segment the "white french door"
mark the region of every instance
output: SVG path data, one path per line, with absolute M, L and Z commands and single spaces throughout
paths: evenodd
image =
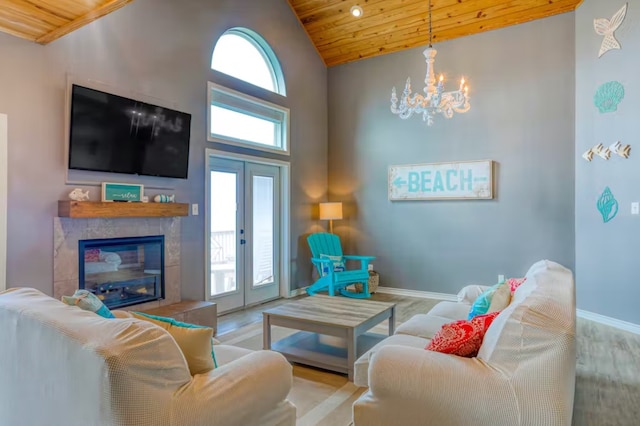
M 6 281 L 6 261 L 7 257 L 6 253 L 7 241 L 7 209 L 8 187 L 8 119 L 6 115 L 0 113 L 0 291 L 5 290 L 7 286 Z
M 219 313 L 236 309 L 270 300 L 278 297 L 280 293 L 280 272 L 279 268 L 280 240 L 280 171 L 278 167 L 245 161 L 217 158 L 212 158 L 209 163 L 209 176 L 210 200 L 208 221 L 210 230 L 209 243 L 209 267 L 208 281 L 209 297 L 216 302 Z

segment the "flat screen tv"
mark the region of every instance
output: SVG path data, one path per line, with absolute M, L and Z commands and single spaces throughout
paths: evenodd
M 69 150 L 69 168 L 73 169 L 177 178 L 187 179 L 189 150 L 191 115 L 170 109 L 80 86 L 73 84 L 71 91 L 71 114 Z

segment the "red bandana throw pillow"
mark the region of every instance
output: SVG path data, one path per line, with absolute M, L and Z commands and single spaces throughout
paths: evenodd
M 472 357 L 476 356 L 482 343 L 484 335 L 494 319 L 500 312 L 494 312 L 489 314 L 476 316 L 471 320 L 461 320 L 446 324 L 436 333 L 425 349 L 434 351 L 466 357 Z
M 507 283 L 510 287 L 512 295 L 518 287 L 523 283 L 526 281 L 526 277 L 522 278 L 511 278 L 507 280 Z

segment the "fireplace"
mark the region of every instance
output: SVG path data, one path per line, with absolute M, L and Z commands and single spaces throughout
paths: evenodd
M 157 300 L 164 299 L 164 235 L 139 237 L 81 240 L 78 243 L 79 279 L 79 288 L 89 290 L 101 299 L 109 309 L 113 309 Z

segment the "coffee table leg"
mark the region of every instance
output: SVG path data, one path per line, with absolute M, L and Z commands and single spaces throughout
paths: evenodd
M 395 306 L 394 306 L 392 307 L 391 308 L 391 314 L 388 322 L 389 326 L 389 336 L 393 335 L 395 331 Z
M 354 366 L 356 358 L 357 352 L 357 336 L 356 336 L 353 328 L 349 328 L 347 334 L 347 346 L 348 376 L 348 380 L 352 382 L 354 377 Z
M 271 348 L 271 333 L 270 316 L 267 314 L 263 314 L 263 349 L 268 350 L 272 349 Z

